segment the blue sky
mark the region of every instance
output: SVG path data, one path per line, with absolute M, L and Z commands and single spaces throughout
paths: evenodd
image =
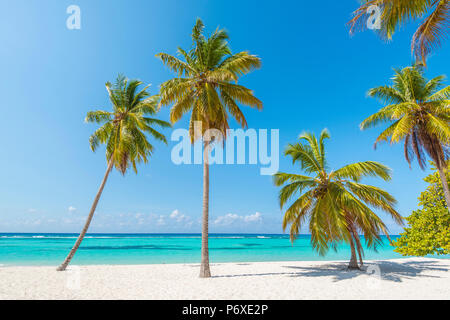
M 422 178 L 427 174 L 414 165 L 411 171 L 404 159 L 402 146 L 383 145 L 375 151 L 372 146 L 379 129 L 361 132 L 357 125 L 381 106 L 365 96 L 368 88 L 386 84 L 392 75 L 392 68 L 411 64 L 410 43 L 415 24 L 403 28 L 390 43 L 383 42 L 371 30 L 349 37 L 347 22 L 358 1 L 207 1 L 102 1 L 57 1 L 17 0 L 0 3 L 0 68 L 3 80 L 0 87 L 2 123 L 0 130 L 2 153 L 0 160 L 0 232 L 79 232 L 106 168 L 103 150 L 92 154 L 87 139 L 96 127 L 83 122 L 88 110 L 110 108 L 104 83 L 115 79 L 118 73 L 152 84 L 151 93 L 157 93 L 159 84 L 173 76 L 154 55 L 159 52 L 175 53 L 177 46 L 189 48 L 191 30 L 196 18 L 201 16 L 209 33 L 219 26 L 228 30 L 233 52 L 247 50 L 262 57 L 263 67 L 243 78 L 240 83 L 252 89 L 264 104 L 263 112 L 245 108 L 249 128 L 279 129 L 281 150 L 305 129 L 318 133 L 326 126 L 333 136 L 327 145 L 330 167 L 336 168 L 351 162 L 367 160 L 379 161 L 393 168 L 393 180 L 389 183 L 368 181 L 386 189 L 398 199 L 400 213 L 407 216 L 417 205 L 417 197 L 425 186 Z M 202 200 L 202 165 L 174 165 L 170 159 L 171 143 L 167 146 L 155 142 L 156 152 L 148 165 L 139 167 L 138 176 L 131 172 L 124 177 L 114 171 L 105 188 L 90 232 L 199 232 Z M 257 165 L 212 166 L 211 173 L 210 232 L 281 233 L 281 213 L 277 200 L 277 190 L 268 176 L 261 176 Z M 450 47 L 448 42 L 430 58 L 427 76 L 449 74 Z M 81 30 L 68 30 L 66 9 L 71 3 L 81 7 Z M 281 157 L 279 170 L 294 172 L 300 169 Z M 398 233 L 401 229 L 385 218 L 392 233 Z M 158 117 L 168 119 L 169 108 L 164 108 Z M 182 119 L 174 128 L 186 127 L 188 119 Z M 164 130 L 169 138 L 172 130 Z

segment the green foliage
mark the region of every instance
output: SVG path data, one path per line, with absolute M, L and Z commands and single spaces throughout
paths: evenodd
M 422 208 L 413 212 L 410 216 L 406 218 L 408 226 L 398 239 L 394 243 L 395 251 L 405 256 L 424 256 L 430 254 L 442 255 L 443 254 L 450 254 L 450 215 L 447 209 L 441 180 L 437 171 L 423 179 L 430 184 L 425 191 L 421 193 L 419 200 L 419 204 Z M 450 179 L 450 171 L 447 169 L 447 179 Z
M 439 47 L 448 34 L 448 30 L 450 23 L 450 0 L 361 0 L 362 4 L 353 14 L 353 18 L 349 23 L 351 27 L 351 33 L 356 30 L 365 28 L 372 11 L 368 9 L 375 5 L 381 10 L 381 29 L 377 32 L 383 37 L 391 41 L 393 34 L 404 25 L 413 20 L 419 20 L 420 24 L 412 38 L 411 49 L 417 60 L 425 63 L 426 57 L 435 49 Z
M 161 100 L 161 105 L 172 105 L 170 119 L 172 123 L 179 121 L 185 113 L 191 113 L 189 129 L 192 141 L 200 137 L 194 137 L 194 121 L 202 122 L 203 131 L 213 128 L 221 131 L 226 138 L 226 131 L 229 127 L 228 118 L 230 114 L 242 127 L 246 127 L 247 123 L 243 113 L 239 107 L 238 103 L 259 109 L 263 107 L 262 102 L 254 96 L 252 90 L 237 84 L 238 78 L 261 66 L 260 58 L 247 52 L 240 52 L 232 55 L 228 42 L 228 34 L 223 30 L 218 29 L 208 38 L 203 35 L 204 27 L 202 21 L 198 19 L 192 31 L 192 48 L 187 52 L 181 48 L 177 48 L 180 58 L 164 53 L 157 54 L 158 58 L 178 76 L 163 83 L 160 90 Z
M 379 142 L 386 141 L 392 144 L 404 140 L 404 152 L 405 158 L 409 164 L 416 158 L 421 168 L 426 166 L 426 153 L 439 166 L 444 164 L 447 157 L 450 140 L 450 129 L 449 125 L 450 115 L 450 86 L 444 87 L 444 76 L 439 76 L 428 81 L 424 76 L 421 66 L 414 66 L 395 70 L 395 74 L 392 80 L 392 86 L 382 86 L 369 90 L 368 95 L 382 101 L 386 106 L 362 122 L 360 126 L 362 130 L 387 123 L 388 127 L 380 134 L 375 142 L 375 147 Z
M 107 161 L 113 160 L 116 168 L 124 175 L 127 169 L 131 165 L 136 173 L 137 171 L 136 164 L 140 162 L 147 162 L 154 148 L 147 138 L 147 134 L 158 140 L 167 143 L 165 136 L 155 130 L 152 126 L 157 125 L 161 127 L 170 127 L 169 123 L 149 116 L 157 114 L 158 107 L 159 95 L 152 96 L 147 92 L 148 86 L 139 91 L 138 89 L 142 82 L 135 80 L 129 80 L 120 74 L 114 84 L 107 82 L 106 86 L 113 109 L 113 112 L 105 111 L 92 111 L 87 113 L 85 121 L 103 125 L 93 133 L 90 138 L 90 147 L 95 152 L 100 144 L 106 144 L 106 155 Z
M 294 174 L 279 172 L 273 176 L 275 186 L 282 186 L 279 195 L 279 201 L 282 209 L 289 201 L 291 203 L 284 215 L 283 224 L 284 230 L 289 224 L 291 240 L 294 241 L 304 223 L 308 218 L 312 245 L 322 256 L 331 248 L 336 249 L 337 244 L 341 241 L 350 242 L 358 237 L 358 233 L 364 235 L 368 247 L 375 249 L 381 241 L 380 233 L 389 234 L 385 225 L 372 209 L 380 209 L 390 214 L 398 224 L 402 224 L 402 218 L 394 208 L 396 201 L 393 196 L 381 189 L 373 186 L 362 184 L 358 181 L 365 177 L 378 177 L 386 181 L 391 179 L 389 168 L 377 162 L 369 161 L 350 164 L 336 171 L 329 171 L 326 159 L 325 142 L 330 136 L 325 128 L 318 139 L 312 133 L 304 133 L 300 135 L 298 143 L 288 145 L 284 153 L 292 158 L 293 163 L 299 163 L 301 168 L 307 175 Z

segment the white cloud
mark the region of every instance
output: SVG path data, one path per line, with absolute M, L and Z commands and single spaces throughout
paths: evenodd
M 157 222 L 157 226 L 158 225 L 160 226 L 165 225 L 165 220 L 163 215 L 161 215 L 158 220 Z
M 32 208 L 28 209 L 29 214 L 30 213 L 34 213 L 38 211 L 37 210 L 33 208 Z
M 214 222 L 214 224 L 219 225 L 229 225 L 233 223 L 241 217 L 236 214 L 233 214 L 229 213 L 223 216 L 219 216 Z
M 247 222 L 260 222 L 262 220 L 262 216 L 261 213 L 257 212 L 256 213 L 252 215 L 248 215 L 244 217 L 244 221 Z
M 235 214 L 229 213 L 223 216 L 220 216 L 214 220 L 213 224 L 218 225 L 225 226 L 233 224 L 238 221 L 240 222 L 251 223 L 258 222 L 262 221 L 262 214 L 258 212 L 254 214 L 250 215 L 242 216 Z
M 190 217 L 180 213 L 179 210 L 176 209 L 171 213 L 169 217 L 174 220 L 178 223 L 183 223 L 187 224 L 192 221 Z
M 179 216 L 179 212 L 177 209 L 175 210 L 170 214 L 170 218 L 174 219 L 178 217 L 176 216 Z
M 180 210 L 174 210 L 163 213 L 127 212 L 108 213 L 106 212 L 96 212 L 95 218 L 90 228 L 90 232 L 189 232 L 195 230 L 199 225 L 195 219 L 187 214 L 183 214 Z M 0 228 L 12 228 L 16 226 L 24 227 L 22 230 L 29 232 L 44 231 L 78 232 L 84 224 L 87 214 L 80 209 L 75 208 L 73 205 L 66 207 L 66 215 L 44 215 L 42 209 L 25 209 L 23 216 L 18 216 L 8 221 L 0 221 Z M 36 212 L 35 214 L 27 213 L 29 212 Z

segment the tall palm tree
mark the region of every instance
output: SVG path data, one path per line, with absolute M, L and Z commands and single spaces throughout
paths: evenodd
M 384 37 L 390 40 L 397 29 L 403 24 L 411 20 L 421 20 L 420 25 L 413 36 L 411 44 L 411 49 L 416 59 L 424 64 L 426 63 L 426 57 L 434 50 L 441 45 L 441 42 L 447 37 L 450 24 L 450 0 L 363 0 L 361 5 L 353 14 L 353 18 L 349 23 L 351 27 L 350 32 L 352 33 L 357 29 L 361 29 L 365 27 L 371 13 L 368 9 L 374 5 L 378 6 L 382 11 L 381 18 L 381 25 L 380 34 Z
M 390 169 L 380 163 L 369 161 L 350 164 L 334 171 L 329 169 L 326 157 L 324 141 L 331 136 L 325 128 L 318 139 L 312 133 L 304 133 L 299 136 L 299 142 L 295 144 L 289 144 L 285 151 L 285 155 L 291 157 L 293 164 L 299 163 L 301 168 L 307 175 L 280 172 L 274 175 L 274 185 L 283 186 L 279 193 L 279 201 L 281 209 L 290 201 L 290 206 L 285 212 L 283 220 L 283 230 L 290 224 L 290 235 L 291 241 L 295 240 L 302 226 L 309 220 L 309 227 L 312 245 L 322 256 L 331 248 L 337 251 L 337 244 L 343 240 L 350 245 L 351 251 L 350 269 L 359 269 L 356 256 L 357 251 L 362 266 L 363 250 L 359 234 L 363 234 L 368 248 L 376 249 L 382 241 L 380 234 L 384 233 L 389 239 L 388 231 L 384 223 L 375 213 L 372 208 L 387 212 L 397 223 L 402 224 L 402 218 L 394 208 L 396 201 L 389 193 L 377 187 L 359 183 L 363 177 L 378 177 L 386 181 L 391 179 Z
M 173 104 L 170 114 L 170 119 L 172 123 L 179 121 L 184 114 L 191 112 L 189 130 L 192 143 L 201 137 L 194 135 L 194 123 L 199 121 L 202 125 L 202 135 L 209 129 L 219 130 L 226 139 L 226 131 L 229 127 L 228 119 L 230 114 L 243 128 L 247 127 L 247 122 L 243 113 L 237 104 L 241 104 L 262 109 L 262 102 L 255 97 L 250 89 L 237 84 L 238 78 L 261 66 L 260 58 L 247 52 L 232 54 L 227 41 L 229 37 L 225 31 L 217 29 L 208 39 L 203 35 L 204 25 L 198 18 L 192 31 L 192 47 L 188 52 L 178 47 L 178 53 L 182 59 L 163 53 L 156 54 L 164 64 L 177 74 L 177 77 L 163 83 L 160 90 L 161 100 L 161 105 Z M 208 241 L 209 189 L 209 159 L 210 141 L 204 141 L 203 172 L 203 202 L 201 262 L 200 277 L 210 277 Z
M 387 122 L 390 126 L 383 131 L 375 141 L 375 146 L 381 141 L 389 141 L 394 144 L 404 139 L 404 154 L 407 161 L 410 165 L 415 155 L 421 168 L 424 169 L 426 165 L 426 153 L 433 160 L 439 172 L 443 185 L 447 206 L 450 210 L 450 192 L 445 173 L 447 167 L 446 163 L 449 155 L 450 131 L 449 123 L 450 117 L 450 86 L 444 87 L 444 76 L 439 76 L 428 81 L 424 76 L 422 68 L 418 66 L 404 68 L 400 71 L 396 68 L 392 86 L 382 86 L 369 90 L 368 95 L 381 100 L 386 106 L 362 122 L 360 126 L 362 130 Z
M 166 137 L 151 126 L 170 127 L 169 123 L 149 116 L 155 115 L 158 110 L 158 95 L 150 96 L 147 91 L 148 85 L 138 92 L 138 88 L 143 82 L 136 80 L 129 80 L 119 74 L 114 86 L 107 81 L 106 86 L 113 108 L 112 112 L 106 111 L 96 111 L 88 112 L 85 121 L 102 124 L 91 136 L 89 141 L 92 151 L 96 151 L 100 144 L 106 144 L 106 151 L 107 169 L 93 203 L 85 224 L 72 249 L 64 261 L 56 270 L 64 272 L 80 245 L 89 227 L 106 182 L 113 166 L 124 175 L 131 165 L 137 174 L 137 163 L 142 162 L 146 163 L 154 148 L 147 138 L 146 134 L 167 144 Z

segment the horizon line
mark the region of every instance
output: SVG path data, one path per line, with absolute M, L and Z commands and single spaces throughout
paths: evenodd
M 166 235 L 201 235 L 201 232 L 193 233 L 186 233 L 182 232 L 178 233 L 177 232 L 155 233 L 146 233 L 140 232 L 136 233 L 116 232 L 87 232 L 86 235 L 90 234 L 107 235 Z M 67 234 L 74 235 L 81 234 L 78 232 L 0 232 L 0 234 Z M 237 232 L 235 233 L 231 232 L 225 233 L 218 232 L 220 233 L 209 233 L 209 235 L 225 235 L 229 234 L 238 235 L 284 235 L 289 236 L 289 234 L 283 233 L 241 233 Z M 300 233 L 299 236 L 304 235 L 311 236 L 311 234 L 304 233 Z M 389 234 L 389 236 L 399 236 L 399 234 Z M 382 234 L 381 236 L 387 236 Z M 363 234 L 359 236 L 364 236 Z

